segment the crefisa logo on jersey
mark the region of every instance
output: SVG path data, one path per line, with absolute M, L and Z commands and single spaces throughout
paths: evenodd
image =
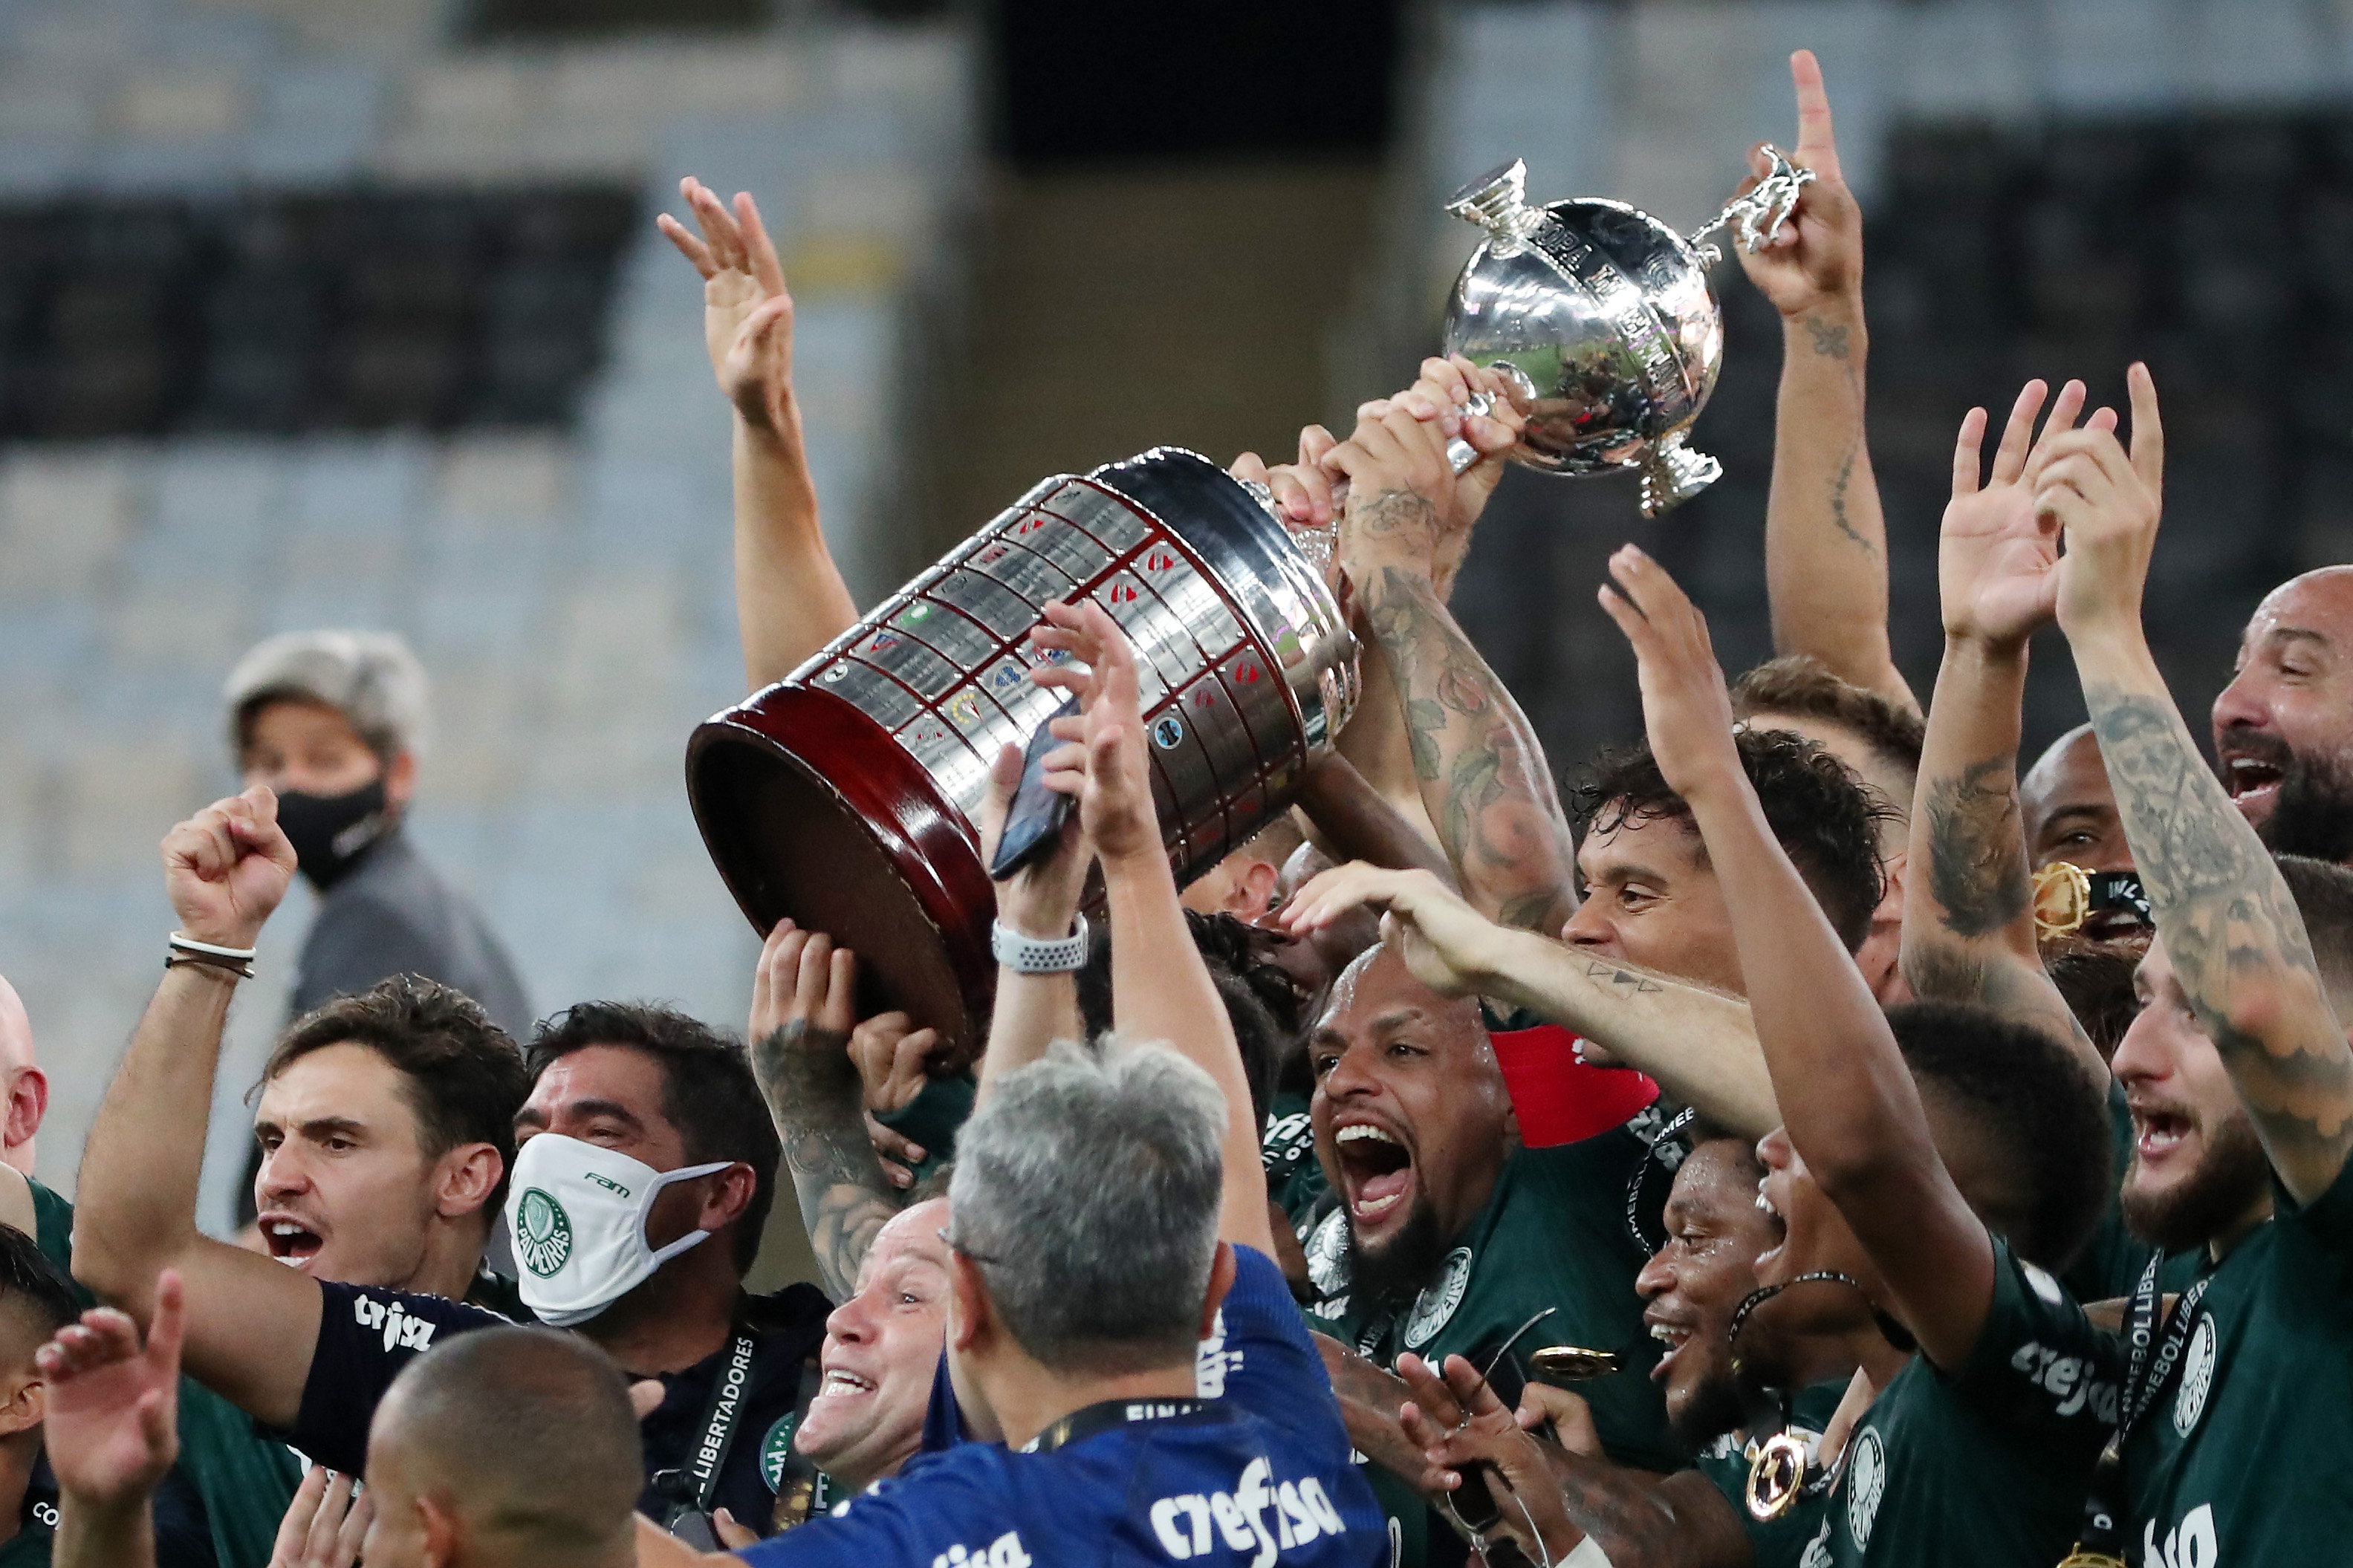
M 2212 1317 L 2200 1320 L 2185 1357 L 2179 1387 L 2174 1405 L 2173 1422 L 2179 1435 L 2187 1437 L 2200 1417 L 2213 1379 L 2218 1350 L 2216 1327 Z
M 1471 1249 L 1459 1247 L 1449 1254 L 1442 1279 L 1420 1293 L 1401 1333 L 1406 1347 L 1416 1351 L 1428 1343 L 1442 1330 L 1461 1303 L 1473 1261 Z
M 568 1216 L 560 1204 L 543 1190 L 535 1187 L 524 1190 L 518 1206 L 518 1234 L 513 1237 L 516 1254 L 526 1268 L 541 1279 L 554 1277 L 568 1260 L 573 1246 L 573 1232 Z
M 1231 1491 L 1165 1497 L 1151 1505 L 1148 1522 L 1169 1556 L 1181 1562 L 1209 1552 L 1219 1537 L 1231 1552 L 1253 1552 L 1250 1568 L 1269 1568 L 1279 1552 L 1345 1531 L 1346 1526 L 1317 1479 L 1273 1483 L 1269 1461 L 1261 1457 L 1245 1467 Z

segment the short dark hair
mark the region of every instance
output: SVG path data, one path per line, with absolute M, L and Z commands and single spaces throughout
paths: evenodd
M 2105 1083 L 2095 1081 L 2073 1047 L 2030 1025 L 2010 1020 L 1978 1005 L 1922 1001 L 1888 1009 L 1887 1021 L 1916 1084 L 1966 1119 L 1998 1152 L 1996 1166 L 2021 1183 L 2019 1192 L 1964 1194 L 1989 1228 L 2004 1236 L 2019 1257 L 2053 1272 L 2063 1269 L 2083 1247 L 2113 1197 L 2112 1132 Z
M 0 1223 L 0 1312 L 20 1316 L 37 1335 L 30 1348 L 36 1348 L 80 1317 L 81 1309 L 72 1284 L 62 1269 L 42 1252 L 35 1237 L 13 1226 Z
M 1778 714 L 1811 719 L 1849 731 L 1860 737 L 1877 756 L 1917 781 L 1925 742 L 1925 719 L 1874 690 L 1845 681 L 1812 655 L 1794 654 L 1776 658 L 1748 670 L 1731 685 L 1730 693 L 1736 712 L 1744 718 L 1760 714 Z
M 751 1166 L 756 1179 L 754 1198 L 737 1223 L 733 1254 L 739 1272 L 750 1271 L 775 1195 L 781 1143 L 742 1040 L 677 1010 L 645 1004 L 593 1001 L 579 1003 L 541 1022 L 526 1056 L 529 1077 L 534 1083 L 557 1059 L 595 1045 L 638 1050 L 656 1061 L 663 1073 L 662 1113 L 681 1132 L 688 1163 L 740 1162 Z
M 2353 1026 L 2353 871 L 2338 865 L 2295 855 L 2279 855 L 2274 859 L 2296 905 L 2327 996 L 2340 1024 Z
M 1851 952 L 1861 947 L 1884 889 L 1883 870 L 1878 849 L 1878 829 L 1892 815 L 1837 757 L 1817 743 L 1790 731 L 1744 730 L 1735 737 L 1740 759 L 1771 829 Z M 1573 795 L 1583 832 L 1612 832 L 1630 821 L 1670 818 L 1690 824 L 1691 808 L 1667 784 L 1646 742 L 1600 752 Z
M 2139 1008 L 2134 976 L 2146 945 L 2090 941 L 2075 933 L 2043 939 L 2038 946 L 2044 969 L 2075 1018 L 2104 1058 L 2112 1058 Z
M 514 1162 L 514 1118 L 529 1094 L 530 1079 L 516 1044 L 490 1019 L 479 1004 L 454 988 L 411 973 L 387 978 L 364 992 L 334 999 L 296 1020 L 280 1036 L 261 1075 L 265 1085 L 305 1055 L 342 1043 L 364 1046 L 382 1057 L 399 1073 L 403 1096 L 417 1119 L 420 1146 L 428 1158 L 437 1158 L 462 1143 L 489 1143 L 499 1152 L 502 1166 L 500 1183 L 484 1209 L 496 1214 Z

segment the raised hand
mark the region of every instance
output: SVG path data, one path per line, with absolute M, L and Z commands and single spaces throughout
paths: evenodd
M 177 1389 L 184 1322 L 183 1289 L 178 1271 L 166 1268 L 158 1280 L 151 1331 L 142 1349 L 137 1326 L 127 1314 L 111 1308 L 93 1309 L 36 1352 L 36 1364 L 47 1382 L 42 1440 L 68 1506 L 78 1502 L 103 1511 L 138 1506 L 149 1497 L 177 1458 Z
M 1052 941 L 1071 934 L 1092 858 L 1078 813 L 1063 823 L 1056 847 L 1029 861 L 997 886 L 997 918 L 1011 930 L 1037 940 Z M 1022 751 L 1008 742 L 993 763 L 980 816 L 981 859 L 992 865 L 1024 766 Z M 1049 765 L 1072 765 L 1081 753 L 1066 744 L 1049 754 Z M 1068 740 L 1079 733 L 1079 721 L 1053 721 L 1074 728 L 1054 731 L 1056 737 Z
M 316 1465 L 304 1477 L 280 1524 L 269 1568 L 354 1568 L 373 1517 L 373 1494 L 354 1491 L 352 1478 Z
M 1446 1357 L 1442 1371 L 1415 1354 L 1400 1355 L 1397 1371 L 1415 1395 L 1399 1412 L 1407 1437 L 1421 1447 L 1447 1492 L 1461 1489 L 1467 1471 L 1477 1469 L 1499 1514 L 1491 1530 L 1512 1538 L 1533 1562 L 1556 1562 L 1579 1542 L 1583 1534 L 1569 1519 L 1544 1450 L 1468 1360 L 1459 1355 Z
M 297 855 L 277 820 L 277 798 L 269 787 L 256 784 L 237 795 L 220 800 L 174 826 L 161 843 L 167 895 L 185 934 L 202 942 L 249 949 L 263 925 L 282 900 L 297 866 Z
M 2161 516 L 2164 439 L 2156 391 L 2146 364 L 2135 363 L 2127 375 L 2132 419 L 2130 454 L 2116 436 L 2112 422 L 2063 436 L 2053 443 L 2034 485 L 2036 510 L 2063 530 L 2065 552 L 2057 569 L 2056 616 L 2071 638 L 2129 629 L 2138 635 L 2142 595 Z
M 1787 319 L 1803 318 L 1830 305 L 1846 306 L 1860 315 L 1864 229 L 1859 205 L 1842 178 L 1832 130 L 1831 108 L 1819 65 L 1810 50 L 1799 50 L 1790 61 L 1799 114 L 1799 134 L 1790 162 L 1815 172 L 1816 178 L 1802 188 L 1791 216 L 1758 252 L 1734 247 L 1746 276 Z M 1760 149 L 1751 149 L 1751 173 L 1738 188 L 1743 195 L 1755 187 L 1767 167 Z M 1826 323 L 1820 331 L 1838 332 L 1840 327 Z
M 1103 607 L 1091 599 L 1074 605 L 1054 602 L 1044 606 L 1044 622 L 1031 633 L 1036 647 L 1066 654 L 1077 663 L 1050 663 L 1032 668 L 1032 679 L 1042 687 L 1069 690 L 1080 698 L 1081 716 L 1052 721 L 1054 737 L 1066 743 L 1047 755 L 1044 780 L 1048 787 L 1078 799 L 1080 825 L 1103 861 L 1162 855 L 1162 843 L 1145 754 L 1134 651 L 1122 630 Z
M 863 1081 L 865 1109 L 870 1112 L 899 1110 L 913 1101 L 929 1080 L 928 1062 L 939 1045 L 938 1031 L 933 1028 L 914 1029 L 908 1014 L 893 1011 L 861 1021 L 851 1033 L 848 1048 Z
M 1385 569 L 1399 569 L 1434 583 L 1444 544 L 1451 539 L 1457 481 L 1446 455 L 1447 436 L 1440 421 L 1424 421 L 1392 399 L 1366 405 L 1351 437 L 1324 455 L 1323 468 L 1346 478 L 1349 485 L 1339 542 L 1339 556 L 1345 574 L 1360 591 Z
M 669 214 L 658 215 L 656 225 L 705 279 L 705 342 L 720 388 L 749 427 L 779 436 L 797 430 L 791 380 L 793 307 L 777 256 L 749 193 L 737 194 L 732 213 L 713 192 L 691 176 L 681 180 L 681 192 L 703 234 L 699 239 Z
M 1428 870 L 1389 870 L 1356 861 L 1324 871 L 1301 887 L 1275 919 L 1286 930 L 1301 935 L 1327 927 L 1361 905 L 1383 909 L 1382 940 L 1399 952 L 1417 978 L 1443 995 L 1461 995 L 1479 991 L 1493 963 L 1490 949 L 1499 929 Z
M 1947 637 L 2009 648 L 2022 643 L 2054 616 L 2058 580 L 2059 527 L 2040 510 L 2034 497 L 2042 471 L 2072 429 L 2086 398 L 2083 383 L 2070 380 L 2061 390 L 2037 438 L 2033 425 L 2049 388 L 2038 379 L 2025 384 L 2012 406 L 1989 474 L 1980 482 L 1982 440 L 1989 417 L 1983 408 L 1972 408 L 1964 418 L 1956 442 L 1951 494 L 1940 530 L 1939 583 Z M 2101 408 L 2084 427 L 2088 431 L 2114 428 L 2114 412 Z
M 1322 425 L 1309 425 L 1301 431 L 1294 462 L 1270 467 L 1254 451 L 1241 454 L 1229 470 L 1239 479 L 1267 485 L 1276 508 L 1293 528 L 1320 527 L 1332 522 L 1336 506 L 1334 476 L 1324 471 L 1321 460 L 1339 441 Z
M 856 959 L 850 949 L 835 947 L 829 936 L 799 929 L 790 920 L 780 920 L 766 937 L 755 973 L 748 1034 L 755 1052 L 776 1036 L 784 1050 L 834 1055 L 846 1052 L 856 1019 L 854 1014 Z
M 1703 793 L 1746 783 L 1734 735 L 1734 717 L 1724 678 L 1703 616 L 1663 569 L 1631 543 L 1611 556 L 1608 566 L 1617 590 L 1605 583 L 1599 591 L 1599 603 L 1626 636 L 1635 650 L 1647 738 L 1666 783 L 1687 801 L 1696 802 Z

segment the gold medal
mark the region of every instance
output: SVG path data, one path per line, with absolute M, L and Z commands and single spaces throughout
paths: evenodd
M 1754 1521 L 1767 1522 L 1786 1516 L 1796 1504 L 1803 1489 L 1808 1466 L 1806 1445 L 1785 1431 L 1775 1434 L 1754 1449 L 1745 1489 L 1746 1506 Z
M 1571 1383 L 1588 1381 L 1614 1373 L 1621 1370 L 1621 1359 L 1616 1352 L 1567 1345 L 1541 1348 L 1530 1353 L 1529 1363 L 1537 1374 L 1550 1382 Z
M 2058 1568 L 2126 1568 L 2126 1564 L 2120 1557 L 2094 1551 L 2087 1551 L 2079 1543 L 2072 1552 L 2061 1562 Z
M 2054 861 L 2038 869 L 2033 876 L 2032 910 L 2038 941 L 2071 934 L 2080 930 L 2092 911 L 2090 878 L 2084 869 L 2067 861 Z

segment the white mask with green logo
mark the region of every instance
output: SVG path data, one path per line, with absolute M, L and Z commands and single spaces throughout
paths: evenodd
M 644 1223 L 656 1196 L 669 1184 L 726 1170 L 729 1161 L 659 1172 L 628 1155 L 553 1132 L 541 1132 L 525 1141 L 517 1156 L 505 1212 L 519 1268 L 518 1287 L 523 1302 L 543 1323 L 566 1328 L 591 1319 L 649 1277 L 662 1263 L 704 1240 L 711 1233 L 698 1228 L 656 1251 L 648 1245 Z

